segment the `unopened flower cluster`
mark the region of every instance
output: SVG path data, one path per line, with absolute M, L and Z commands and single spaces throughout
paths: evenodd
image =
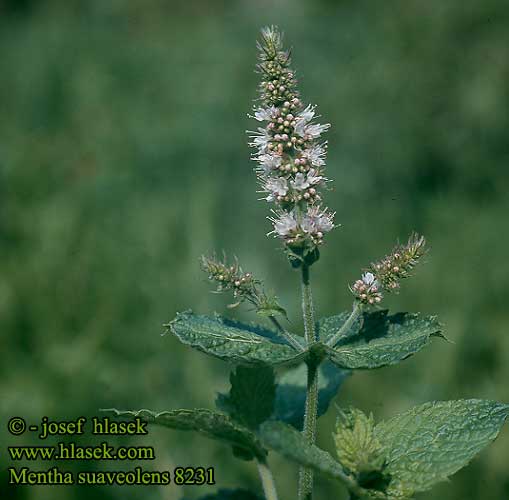
M 350 287 L 352 292 L 361 303 L 372 305 L 380 303 L 383 297 L 382 291 L 393 292 L 398 291 L 401 280 L 410 276 L 411 272 L 425 252 L 425 238 L 416 234 L 412 234 L 405 245 L 397 245 L 391 253 L 376 263 L 372 263 L 369 269 Z
M 258 163 L 256 170 L 266 201 L 277 204 L 270 221 L 274 224 L 272 234 L 280 238 L 292 249 L 311 250 L 322 243 L 325 234 L 334 228 L 333 214 L 321 206 L 320 190 L 328 180 L 323 173 L 326 153 L 326 143 L 319 141 L 321 134 L 329 128 L 329 124 L 314 123 L 315 107 L 311 105 L 305 107 L 300 99 L 296 84 L 295 74 L 290 65 L 290 53 L 283 50 L 281 34 L 274 28 L 267 28 L 262 31 L 262 40 L 259 44 L 260 58 L 258 68 L 263 77 L 260 86 L 260 107 L 254 109 L 254 118 L 260 122 L 266 122 L 265 127 L 259 127 L 257 132 L 253 132 L 251 146 L 257 149 L 253 159 Z
M 217 286 L 217 292 L 224 292 L 229 290 L 233 291 L 234 298 L 242 300 L 246 299 L 253 302 L 258 294 L 257 286 L 260 282 L 252 277 L 251 273 L 243 271 L 236 259 L 232 265 L 219 261 L 214 258 L 209 258 L 202 255 L 201 264 L 202 268 L 208 275 L 209 280 L 216 282 Z
M 244 272 L 236 258 L 232 264 L 228 264 L 225 258 L 222 263 L 214 257 L 208 257 L 202 256 L 201 261 L 201 267 L 207 274 L 210 281 L 215 282 L 217 286 L 216 292 L 220 293 L 228 291 L 232 291 L 236 302 L 228 307 L 235 307 L 246 301 L 252 304 L 258 313 L 269 316 L 278 314 L 286 316 L 286 312 L 283 307 L 279 304 L 276 296 L 266 294 L 263 288 L 261 281 L 254 278 L 250 272 Z

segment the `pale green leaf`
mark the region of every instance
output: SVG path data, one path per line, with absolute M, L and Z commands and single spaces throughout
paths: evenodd
M 265 363 L 273 365 L 296 363 L 304 359 L 306 353 L 299 353 L 283 338 L 273 331 L 257 325 L 248 325 L 217 316 L 213 317 L 195 314 L 191 312 L 180 313 L 168 326 L 171 332 L 175 334 L 181 342 L 213 356 L 233 362 L 252 363 Z
M 342 338 L 334 348 L 328 348 L 329 359 L 340 367 L 352 369 L 370 369 L 395 364 L 416 353 L 429 343 L 432 336 L 440 336 L 441 326 L 435 317 L 422 317 L 418 314 L 400 313 L 388 316 L 386 310 L 373 313 L 365 313 L 362 317 L 362 321 L 356 321 L 346 336 Z M 344 313 L 337 316 L 321 320 L 318 325 L 320 337 L 322 341 L 331 337 L 341 326 L 349 315 Z
M 375 434 L 375 425 L 372 413 L 368 416 L 358 409 L 350 408 L 351 409 L 341 411 L 336 423 L 336 427 L 333 437 L 339 462 L 348 470 L 358 477 L 363 475 L 365 476 L 369 475 L 373 476 L 378 471 L 380 478 L 384 463 L 384 458 L 381 445 Z
M 371 485 L 361 486 L 359 480 L 362 476 L 358 477 L 351 474 L 327 452 L 314 445 L 309 444 L 303 434 L 292 427 L 281 422 L 267 421 L 260 426 L 259 436 L 264 446 L 279 453 L 288 459 L 298 464 L 312 469 L 334 479 L 341 481 L 352 494 L 352 498 L 379 500 L 402 500 L 411 498 L 411 494 L 395 486 L 390 492 L 386 492 L 381 489 L 373 489 Z M 386 485 L 381 483 L 380 487 Z
M 139 417 L 142 421 L 174 429 L 195 431 L 209 438 L 220 440 L 228 443 L 235 448 L 244 452 L 243 457 L 248 458 L 253 456 L 263 458 L 266 453 L 256 436 L 249 430 L 232 420 L 229 416 L 206 409 L 180 409 L 171 411 L 155 412 L 143 409 L 138 411 L 109 409 L 101 410 L 116 417 L 131 419 Z
M 417 492 L 428 490 L 436 483 L 442 481 L 469 463 L 477 453 L 496 438 L 505 420 L 509 414 L 509 406 L 495 402 L 473 399 L 427 403 L 414 408 L 376 426 L 375 434 L 384 447 L 387 465 L 385 471 L 393 476 L 395 486 L 399 485 Z

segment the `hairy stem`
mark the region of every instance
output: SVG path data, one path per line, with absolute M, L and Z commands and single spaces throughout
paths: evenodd
M 353 309 L 350 315 L 346 321 L 338 331 L 331 337 L 327 343 L 330 347 L 334 347 L 337 342 L 347 333 L 355 321 L 359 316 L 362 312 L 362 308 L 361 304 L 356 302 L 353 307 Z
M 276 488 L 273 476 L 265 461 L 257 461 L 258 469 L 264 492 L 265 500 L 278 500 Z
M 305 409 L 303 433 L 306 439 L 310 444 L 314 444 L 316 440 L 317 408 L 318 406 L 318 363 L 311 360 L 307 364 L 307 389 Z M 317 341 L 317 334 L 314 323 L 314 318 L 313 303 L 309 277 L 309 267 L 303 264 L 302 269 L 302 306 L 306 344 L 308 346 Z M 299 492 L 298 496 L 299 500 L 311 500 L 313 487 L 313 470 L 305 467 L 301 467 L 299 477 Z
M 301 352 L 305 350 L 305 349 L 301 343 L 293 334 L 289 332 L 283 327 L 275 316 L 271 315 L 269 317 L 270 320 L 277 329 L 280 334 L 296 349 Z
M 304 324 L 306 344 L 308 346 L 317 341 L 314 319 L 314 314 L 312 294 L 310 284 L 309 267 L 303 263 L 302 268 L 302 307 Z
M 315 363 L 308 363 L 307 382 L 307 390 L 303 433 L 306 439 L 310 444 L 314 444 L 316 440 L 317 410 L 318 402 L 318 365 Z M 301 467 L 299 473 L 299 500 L 311 500 L 313 487 L 313 470 L 305 467 Z

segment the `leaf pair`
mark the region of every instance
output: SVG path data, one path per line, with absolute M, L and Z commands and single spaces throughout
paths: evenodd
M 223 441 L 233 446 L 238 453 L 265 461 L 266 449 L 273 450 L 301 465 L 312 468 L 343 483 L 356 497 L 389 500 L 412 498 L 414 493 L 425 491 L 454 473 L 467 464 L 479 451 L 496 438 L 509 412 L 509 406 L 495 402 L 473 399 L 428 403 L 414 408 L 387 421 L 381 422 L 364 434 L 381 445 L 383 450 L 374 450 L 383 455 L 383 481 L 376 484 L 363 479 L 359 472 L 363 472 L 350 461 L 355 460 L 356 453 L 349 454 L 350 463 L 344 459 L 345 454 L 339 453 L 340 461 L 335 460 L 328 452 L 308 443 L 301 433 L 291 426 L 277 420 L 268 420 L 261 424 L 256 432 L 241 425 L 227 415 L 203 409 L 189 410 L 179 410 L 157 413 L 146 410 L 133 411 L 103 410 L 116 416 L 131 419 L 137 417 L 144 421 L 175 429 L 196 431 L 208 437 Z
M 181 313 L 167 326 L 182 342 L 210 355 L 232 362 L 250 364 L 264 363 L 274 366 L 300 363 L 312 356 L 328 357 L 337 366 L 344 369 L 370 369 L 395 364 L 417 352 L 427 344 L 431 337 L 440 335 L 440 326 L 435 317 L 422 318 L 415 314 L 401 313 L 389 316 L 386 311 L 371 313 L 365 313 L 333 347 L 327 346 L 327 341 L 334 336 L 347 320 L 350 313 L 344 313 L 320 320 L 317 325 L 320 340 L 303 352 L 298 351 L 276 332 L 258 325 L 250 325 L 226 319 L 219 316 L 210 317 L 187 312 Z
M 381 446 L 385 461 L 383 472 L 389 481 L 384 489 L 375 489 L 361 482 L 350 464 L 342 464 L 334 459 L 329 453 L 307 443 L 295 429 L 279 422 L 265 422 L 260 429 L 260 439 L 265 446 L 280 453 L 289 459 L 341 481 L 359 498 L 374 498 L 392 500 L 412 497 L 414 493 L 425 491 L 467 465 L 478 452 L 496 438 L 509 412 L 509 406 L 495 402 L 474 399 L 427 403 L 379 424 L 374 427 L 373 436 Z

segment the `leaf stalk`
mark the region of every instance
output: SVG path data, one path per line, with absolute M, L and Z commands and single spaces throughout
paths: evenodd
M 305 348 L 297 338 L 283 327 L 278 320 L 274 315 L 269 315 L 269 319 L 279 332 L 294 348 L 300 352 L 304 352 Z
M 337 332 L 331 337 L 327 343 L 328 347 L 334 347 L 341 338 L 345 336 L 353 324 L 362 312 L 362 304 L 358 302 L 355 302 L 351 313 L 349 317 Z
M 258 470 L 264 492 L 265 498 L 267 500 L 278 500 L 277 492 L 273 476 L 266 462 L 264 461 L 258 460 L 257 463 Z

